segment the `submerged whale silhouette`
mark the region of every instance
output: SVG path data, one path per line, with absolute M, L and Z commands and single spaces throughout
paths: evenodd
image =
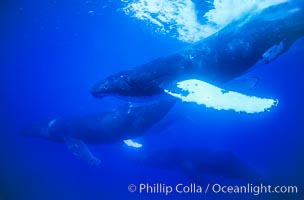
M 141 152 L 138 156 L 135 156 L 137 164 L 159 169 L 170 170 L 174 170 L 179 172 L 189 179 L 196 182 L 209 181 L 208 178 L 214 181 L 217 179 L 233 180 L 259 183 L 262 178 L 258 171 L 253 168 L 247 163 L 238 157 L 231 151 L 215 150 L 202 147 L 191 147 L 184 146 L 172 148 L 165 147 L 155 150 L 151 150 L 145 153 Z
M 104 112 L 87 115 L 67 117 L 65 118 L 58 118 L 31 128 L 23 132 L 23 135 L 30 136 L 34 136 L 56 142 L 66 143 L 70 151 L 79 158 L 91 164 L 97 165 L 100 164 L 100 160 L 91 153 L 86 144 L 102 144 L 123 141 L 128 144 L 134 144 L 130 139 L 136 138 L 141 136 L 149 129 L 163 118 L 170 110 L 174 105 L 176 101 L 175 99 L 169 96 L 163 96 L 158 101 L 147 105 L 135 106 L 131 104 L 125 104 L 109 112 Z
M 110 95 L 136 97 L 147 97 L 162 93 L 165 89 L 169 89 L 175 87 L 175 83 L 186 79 L 198 79 L 220 86 L 245 73 L 256 63 L 260 60 L 264 60 L 265 63 L 269 63 L 283 53 L 287 51 L 292 44 L 299 38 L 304 35 L 304 3 L 300 1 L 291 1 L 270 7 L 258 13 L 256 13 L 233 22 L 218 32 L 177 53 L 166 57 L 162 57 L 145 64 L 132 69 L 120 72 L 101 80 L 94 85 L 91 90 L 91 94 L 96 97 L 102 97 Z

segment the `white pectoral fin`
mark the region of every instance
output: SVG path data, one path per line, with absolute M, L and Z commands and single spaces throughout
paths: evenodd
M 192 79 L 188 79 L 190 80 L 185 80 L 178 83 L 177 87 L 183 90 L 183 93 L 176 93 L 169 90 L 163 90 L 167 93 L 175 97 L 180 99 L 185 102 L 193 102 L 199 105 L 203 105 L 208 108 L 212 108 L 218 110 L 232 110 L 236 112 L 255 113 L 259 113 L 267 111 L 272 107 L 278 105 L 278 100 L 274 99 L 267 98 L 263 98 L 259 97 L 246 95 L 238 92 L 226 90 L 223 89 L 206 82 L 200 80 Z M 186 92 L 187 94 L 182 94 Z
M 123 141 L 127 146 L 135 148 L 141 148 L 142 146 L 143 145 L 133 140 L 129 139 L 127 140 L 123 140 Z
M 86 144 L 82 141 L 77 139 L 71 138 L 66 138 L 65 141 L 67 145 L 69 151 L 71 151 L 75 156 L 91 165 L 98 165 L 102 162 L 100 160 L 91 153 Z

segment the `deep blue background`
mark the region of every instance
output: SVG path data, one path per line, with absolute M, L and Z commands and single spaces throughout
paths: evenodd
M 89 88 L 99 79 L 117 71 L 141 64 L 158 57 L 172 53 L 186 45 L 171 38 L 154 33 L 143 23 L 128 17 L 118 10 L 114 2 L 105 9 L 99 7 L 106 2 L 64 1 L 21 1 L 1 2 L 1 53 L 1 71 L 0 166 L 0 200 L 43 199 L 47 200 L 62 199 L 153 199 L 166 197 L 159 195 L 146 195 L 132 194 L 127 191 L 128 184 L 145 182 L 158 183 L 168 183 L 190 182 L 184 175 L 174 171 L 153 169 L 148 167 L 136 165 L 131 157 L 138 153 L 119 144 L 91 147 L 92 151 L 102 160 L 102 166 L 96 167 L 90 166 L 76 159 L 68 152 L 63 144 L 55 144 L 37 139 L 22 138 L 19 134 L 20 128 L 44 118 L 49 118 L 76 113 L 87 113 L 98 110 L 104 110 L 114 106 L 120 101 L 111 99 L 98 100 L 90 97 Z M 303 79 L 304 53 L 303 40 L 296 43 L 288 52 L 271 63 L 257 67 L 255 73 L 259 78 L 259 85 L 249 93 L 259 96 L 279 98 L 279 105 L 270 112 L 256 115 L 250 115 L 210 110 L 191 104 L 178 104 L 172 112 L 182 113 L 184 123 L 175 124 L 161 134 L 157 134 L 146 141 L 144 149 L 162 146 L 194 145 L 216 149 L 223 149 L 231 151 L 272 179 L 272 184 L 285 185 L 298 185 L 303 195 L 304 179 L 304 143 L 303 136 L 304 130 Z M 176 199 L 205 198 L 199 195 L 190 196 L 177 195 L 165 198 Z M 294 199 L 304 197 L 299 195 L 290 197 Z M 87 11 L 94 10 L 93 14 Z

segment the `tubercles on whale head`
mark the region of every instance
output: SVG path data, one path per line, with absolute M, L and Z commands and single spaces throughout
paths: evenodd
M 94 85 L 91 90 L 91 94 L 95 97 L 102 98 L 100 97 L 113 96 L 120 97 L 124 98 L 143 97 L 149 98 L 155 95 L 161 94 L 164 90 L 158 85 L 160 84 L 159 80 L 154 80 L 152 75 L 149 73 L 145 73 L 141 74 L 127 71 L 116 74 L 101 80 Z
M 110 95 L 114 95 L 116 94 L 121 95 L 127 93 L 131 88 L 129 83 L 129 79 L 126 75 L 122 74 L 116 74 L 101 80 L 94 85 L 91 90 L 91 94 L 95 97 L 104 97 Z

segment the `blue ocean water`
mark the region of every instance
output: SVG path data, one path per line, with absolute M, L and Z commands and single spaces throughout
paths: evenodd
M 238 199 L 303 199 L 304 175 L 303 145 L 304 121 L 303 91 L 304 87 L 302 76 L 304 63 L 303 57 L 304 47 L 303 39 L 298 40 L 287 52 L 269 64 L 258 66 L 256 72 L 259 78 L 258 85 L 249 93 L 279 99 L 279 104 L 269 112 L 253 115 L 228 111 L 217 111 L 193 104 L 178 103 L 166 117 L 168 121 L 178 115 L 177 122 L 159 128 L 141 139 L 143 149 L 133 149 L 121 144 L 113 144 L 90 146 L 91 151 L 103 162 L 98 166 L 91 166 L 75 157 L 69 152 L 64 144 L 58 144 L 36 138 L 26 138 L 19 135 L 23 127 L 43 119 L 52 119 L 61 116 L 110 110 L 123 102 L 115 98 L 95 99 L 89 93 L 91 86 L 101 78 L 125 69 L 142 64 L 161 56 L 166 56 L 179 50 L 189 44 L 174 37 L 154 31 L 142 21 L 132 18 L 121 11 L 122 3 L 107 1 L 20 1 L 1 2 L 2 27 L 1 34 L 1 106 L 2 104 L 0 147 L 0 200 L 43 199 L 47 200 L 62 199 Z M 222 169 L 231 168 L 230 152 L 234 154 L 266 183 L 273 185 L 297 185 L 300 194 L 249 195 L 231 194 L 172 194 L 167 196 L 163 194 L 132 193 L 128 191 L 129 184 L 164 184 L 169 185 L 197 183 L 202 184 L 219 182 L 231 185 L 252 183 L 254 178 L 243 177 L 235 179 L 228 179 L 221 174 L 210 177 L 210 174 L 194 174 L 196 180 L 191 173 L 198 170 L 191 160 L 212 159 L 219 156 L 214 151 L 229 152 L 221 155 L 226 162 L 218 167 Z M 166 158 L 169 164 L 158 166 L 156 161 L 172 149 L 195 148 L 186 155 L 184 171 L 176 168 L 179 164 L 173 154 Z M 148 152 L 157 152 L 161 151 L 153 157 L 151 163 L 137 162 Z M 198 11 L 205 12 L 206 6 Z

